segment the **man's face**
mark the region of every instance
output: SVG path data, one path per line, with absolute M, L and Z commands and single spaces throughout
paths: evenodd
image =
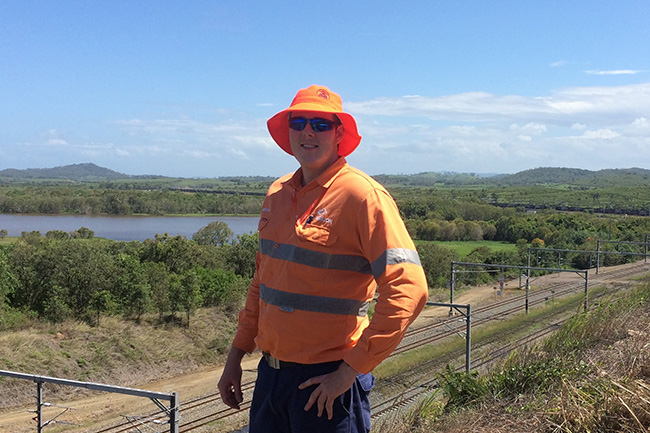
M 314 131 L 313 127 L 308 123 L 301 132 L 290 128 L 289 132 L 290 146 L 294 156 L 305 172 L 320 174 L 338 159 L 338 146 L 343 134 L 343 126 L 338 121 L 334 115 L 330 113 L 324 113 L 304 111 L 295 111 L 290 114 L 290 119 L 303 118 L 308 120 L 316 118 L 325 119 L 334 122 L 334 128 L 330 130 L 320 132 Z

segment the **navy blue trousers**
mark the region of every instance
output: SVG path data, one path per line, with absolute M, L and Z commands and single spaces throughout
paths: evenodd
M 303 390 L 298 389 L 299 384 L 312 377 L 329 373 L 338 369 L 341 361 L 279 369 L 272 369 L 262 357 L 258 367 L 258 373 L 251 406 L 249 423 L 250 433 L 368 433 L 370 429 L 370 404 L 368 395 L 375 382 L 372 374 L 359 374 L 350 389 L 338 397 L 333 406 L 333 418 L 329 421 L 325 408 L 320 418 L 318 414 L 317 404 L 313 405 L 309 411 L 303 411 L 316 384 Z

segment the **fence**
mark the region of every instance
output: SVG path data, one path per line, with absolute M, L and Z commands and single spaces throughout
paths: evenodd
M 14 372 L 10 371 L 0 370 L 0 376 L 4 376 L 19 379 L 29 380 L 36 383 L 37 404 L 36 417 L 38 433 L 42 433 L 44 427 L 51 422 L 43 420 L 43 407 L 48 405 L 43 400 L 43 384 L 48 383 L 84 388 L 92 390 L 124 394 L 133 396 L 150 398 L 155 404 L 168 413 L 169 419 L 169 433 L 179 433 L 179 408 L 178 393 L 164 393 L 95 383 L 70 380 L 44 376 L 32 375 Z M 165 407 L 159 400 L 169 401 L 169 408 Z

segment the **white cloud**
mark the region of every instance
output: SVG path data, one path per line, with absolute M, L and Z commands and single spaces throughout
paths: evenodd
M 575 123 L 571 125 L 571 129 L 578 130 L 584 130 L 588 127 L 585 124 L 581 123 Z
M 441 120 L 465 122 L 491 122 L 507 120 L 568 125 L 576 123 L 624 122 L 629 122 L 629 117 L 637 118 L 640 113 L 650 112 L 650 82 L 625 86 L 601 87 L 577 87 L 558 90 L 549 96 L 532 97 L 513 95 L 501 96 L 483 92 L 475 92 L 437 97 L 428 97 L 422 96 L 394 98 L 379 98 L 367 101 L 348 103 L 345 108 L 353 114 L 363 116 L 423 117 L 433 120 Z
M 566 65 L 568 63 L 564 60 L 559 61 L 555 62 L 554 62 L 549 65 L 551 67 L 561 67 Z
M 242 159 L 250 159 L 247 154 L 243 150 L 239 149 L 233 149 L 230 149 L 230 153 L 235 156 Z
M 546 132 L 548 128 L 545 124 L 531 122 L 522 126 L 515 124 L 510 125 L 509 129 L 514 132 L 519 132 L 531 135 L 540 135 Z
M 609 129 L 600 129 L 595 131 L 588 130 L 584 132 L 583 137 L 589 139 L 612 139 L 620 136 L 620 134 Z
M 645 71 L 639 70 L 632 70 L 628 69 L 626 70 L 588 70 L 584 72 L 591 75 L 635 75 Z
M 47 142 L 48 145 L 66 145 L 68 144 L 65 140 L 61 139 L 51 139 L 47 140 Z

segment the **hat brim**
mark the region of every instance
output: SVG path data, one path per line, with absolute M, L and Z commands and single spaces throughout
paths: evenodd
M 267 121 L 267 126 L 270 133 L 275 142 L 288 154 L 293 155 L 291 150 L 289 138 L 288 113 L 295 111 L 305 111 L 335 114 L 340 120 L 344 127 L 344 134 L 339 144 L 338 155 L 345 157 L 352 153 L 358 146 L 361 140 L 361 136 L 358 133 L 357 125 L 355 119 L 350 114 L 342 112 L 336 112 L 324 111 L 320 106 L 315 110 L 313 104 L 307 103 L 301 104 L 299 103 L 279 112 Z

